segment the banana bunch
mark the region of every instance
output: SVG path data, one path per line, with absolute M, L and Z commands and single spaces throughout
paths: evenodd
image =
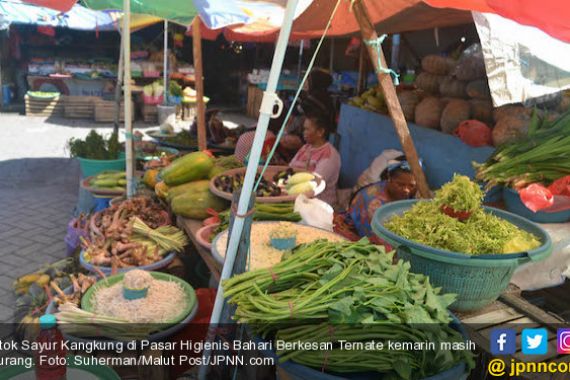
M 27 314 L 18 324 L 17 329 L 17 335 L 23 339 L 30 341 L 36 340 L 39 335 L 40 329 L 39 316 L 32 316 L 31 314 Z
M 290 195 L 296 195 L 304 193 L 315 190 L 316 186 L 315 180 L 315 175 L 305 172 L 293 174 L 287 181 L 286 186 L 287 193 Z
M 16 294 L 23 295 L 27 293 L 29 289 L 32 284 L 37 284 L 41 288 L 42 288 L 49 283 L 51 279 L 49 274 L 39 272 L 29 274 L 25 275 L 15 280 L 13 284 L 13 288 Z
M 348 104 L 353 106 L 371 111 L 380 113 L 385 114 L 387 113 L 387 106 L 385 100 L 384 95 L 380 87 L 378 87 L 369 89 L 360 95 L 352 98 L 348 102 Z
M 107 171 L 99 174 L 95 176 L 90 180 L 89 184 L 91 188 L 105 190 L 124 191 L 127 183 L 126 178 L 126 173 L 123 171 Z

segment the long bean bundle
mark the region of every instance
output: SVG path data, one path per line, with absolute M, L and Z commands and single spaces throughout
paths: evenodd
M 412 342 L 428 341 L 457 342 L 462 340 L 461 335 L 447 326 L 451 319 L 446 308 L 456 299 L 452 294 L 440 294 L 440 288 L 433 288 L 425 275 L 410 273 L 410 264 L 406 262 L 393 263 L 393 255 L 363 239 L 359 242 L 336 243 L 319 241 L 297 247 L 291 256 L 271 268 L 248 272 L 233 277 L 223 282 L 224 292 L 230 303 L 236 305 L 235 320 L 249 324 L 264 335 L 276 333 L 276 339 L 287 342 L 327 342 L 335 348 L 322 353 L 298 348 L 278 351 L 282 361 L 292 360 L 311 367 L 339 372 L 356 372 L 370 370 L 405 379 L 415 379 L 444 370 L 466 358 L 464 351 L 431 351 L 395 352 L 388 350 L 346 350 L 337 346 L 341 340 L 349 342 L 370 342 L 386 340 Z
M 254 212 L 252 217 L 254 221 L 283 221 L 298 222 L 302 219 L 299 213 L 294 211 L 294 204 L 290 202 L 286 203 L 256 203 L 254 207 Z M 222 232 L 227 229 L 228 229 L 231 215 L 230 214 L 231 210 L 227 210 L 218 214 L 220 219 L 220 224 L 216 229 L 215 234 Z
M 497 185 L 502 185 L 517 188 L 533 183 L 539 182 L 547 184 L 570 173 L 570 110 L 563 114 L 553 122 L 549 122 L 546 118 L 541 121 L 535 111 L 532 117 L 527 139 L 511 143 L 498 147 L 494 154 L 483 164 L 474 164 L 477 179 L 487 182 L 487 189 Z

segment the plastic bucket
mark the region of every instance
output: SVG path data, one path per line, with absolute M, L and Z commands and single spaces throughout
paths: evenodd
M 507 210 L 513 213 L 538 223 L 564 223 L 570 220 L 570 210 L 555 212 L 551 213 L 538 211 L 539 212 L 534 212 L 526 207 L 520 198 L 518 192 L 513 189 L 504 187 L 503 190 L 503 199 Z
M 6 85 L 2 85 L 2 105 L 5 106 L 10 105 L 13 98 L 13 93 L 10 84 L 4 84 Z
M 550 255 L 552 251 L 552 240 L 546 231 L 537 225 L 521 217 L 508 212 L 485 206 L 486 211 L 491 213 L 538 237 L 543 245 L 531 251 L 512 254 L 502 254 L 494 253 L 479 255 L 472 255 L 433 248 L 406 239 L 386 229 L 383 224 L 394 215 L 400 215 L 413 206 L 417 200 L 407 200 L 386 204 L 377 210 L 372 221 L 372 229 L 377 235 L 390 243 L 397 251 L 398 258 L 410 262 L 412 272 L 421 273 L 429 277 L 433 286 L 442 287 L 444 293 L 456 293 L 458 297 L 451 307 L 455 310 L 466 311 L 479 309 L 492 302 L 506 289 L 514 272 L 519 265 L 534 261 L 541 261 Z
M 81 171 L 83 178 L 96 175 L 104 171 L 115 170 L 119 171 L 121 170 L 125 170 L 126 162 L 126 158 L 121 158 L 114 160 L 99 160 L 87 159 L 78 157 L 79 162 Z
M 113 198 L 113 196 L 109 197 L 99 196 L 94 196 L 95 202 L 95 207 L 94 212 L 102 211 L 103 210 L 109 207 L 110 203 L 110 202 Z
M 157 106 L 158 114 L 158 124 L 160 125 L 164 124 L 164 123 L 170 115 L 175 115 L 176 113 L 176 106 L 169 106 L 159 105 Z

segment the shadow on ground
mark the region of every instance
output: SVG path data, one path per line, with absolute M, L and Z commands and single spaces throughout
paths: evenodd
M 77 187 L 79 182 L 80 174 L 79 164 L 77 160 L 66 158 L 23 158 L 0 161 L 0 188 L 19 188 L 29 186 L 49 186 L 60 185 L 63 187 L 73 186 Z

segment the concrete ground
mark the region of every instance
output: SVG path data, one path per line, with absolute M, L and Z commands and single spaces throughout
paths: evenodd
M 59 118 L 48 118 L 28 117 L 16 114 L 0 113 L 0 322 L 11 320 L 15 302 L 11 286 L 13 281 L 19 276 L 36 270 L 43 264 L 53 262 L 65 257 L 66 251 L 64 240 L 68 222 L 71 218 L 78 200 L 80 172 L 78 162 L 69 158 L 65 147 L 68 140 L 73 137 L 78 138 L 84 137 L 94 127 L 100 133 L 110 133 L 113 125 L 97 124 L 92 122 Z M 220 115 L 228 127 L 240 124 L 250 125 L 256 121 L 235 113 L 225 113 Z M 149 125 L 141 124 L 134 127 L 149 128 Z

